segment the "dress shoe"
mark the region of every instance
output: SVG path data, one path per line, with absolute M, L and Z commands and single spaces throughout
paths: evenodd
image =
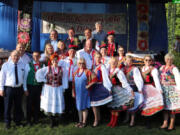
M 7 130 L 11 128 L 10 124 L 6 124 L 5 127 L 6 131 Z

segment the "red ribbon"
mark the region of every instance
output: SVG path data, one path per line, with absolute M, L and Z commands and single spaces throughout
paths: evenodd
M 68 73 L 68 77 L 70 77 L 70 73 L 71 67 L 73 64 L 73 63 L 72 59 L 69 59 L 70 63 L 70 65 Z
M 110 35 L 114 35 L 115 34 L 114 30 L 110 31 L 106 34 Z
M 109 56 L 113 56 L 114 54 L 115 48 L 115 44 L 114 43 L 112 44 L 108 44 L 108 54 Z
M 69 45 L 69 48 L 77 48 L 79 46 L 75 45 Z

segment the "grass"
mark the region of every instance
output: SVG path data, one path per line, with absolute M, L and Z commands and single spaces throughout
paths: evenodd
M 180 124 L 176 124 L 176 130 L 169 132 L 168 132 L 164 130 L 159 130 L 158 127 L 160 126 L 161 122 L 159 116 L 162 117 L 162 113 L 159 114 L 159 115 L 154 118 L 153 119 L 152 125 L 152 129 L 146 129 L 145 125 L 144 127 L 143 117 L 137 117 L 137 126 L 130 128 L 129 129 L 128 124 L 122 124 L 122 122 L 119 122 L 118 126 L 114 128 L 107 127 L 106 125 L 108 122 L 108 120 L 104 120 L 101 125 L 95 128 L 91 128 L 92 120 L 88 121 L 88 126 L 82 129 L 74 127 L 74 123 L 72 122 L 67 123 L 61 122 L 58 126 L 54 128 L 50 128 L 49 124 L 49 120 L 46 118 L 42 119 L 39 124 L 34 125 L 30 127 L 31 126 L 19 127 L 15 127 L 13 123 L 11 129 L 7 130 L 4 129 L 4 124 L 1 120 L 0 125 L 0 135 L 180 135 Z M 179 118 L 177 116 L 177 123 Z

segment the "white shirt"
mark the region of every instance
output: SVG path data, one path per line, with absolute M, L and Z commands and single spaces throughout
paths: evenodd
M 77 58 L 79 58 L 77 59 L 84 58 L 86 62 L 86 64 L 87 69 L 92 69 L 92 67 L 94 60 L 94 56 L 93 55 L 95 54 L 93 54 L 95 51 L 93 48 L 90 54 L 88 53 L 83 49 L 79 50 L 77 53 Z
M 143 80 L 143 79 L 139 70 L 137 67 L 134 67 L 133 70 L 133 74 L 134 82 L 139 92 L 141 92 L 143 88 L 144 83 Z
M 42 82 L 46 83 L 47 81 L 46 76 L 49 70 L 49 69 L 48 65 L 47 67 L 44 67 L 38 70 L 37 71 L 35 75 L 37 82 Z M 66 70 L 62 67 L 63 76 L 62 77 L 62 85 L 63 89 L 67 89 L 68 87 L 68 80 L 66 76 L 66 72 L 63 72 Z
M 123 74 L 123 70 L 122 72 L 119 68 L 116 68 L 113 73 L 113 74 L 117 74 L 117 78 L 118 78 L 122 85 L 122 87 L 126 89 L 130 92 L 132 91 L 132 89 L 129 84 L 124 73 Z M 112 72 L 111 70 L 110 72 Z M 110 70 L 110 69 L 109 68 L 109 70 Z
M 24 80 L 25 69 L 25 65 L 26 64 L 22 63 L 23 62 L 19 60 L 19 62 L 17 64 L 18 75 L 18 79 L 19 83 L 17 84 L 16 85 L 15 72 L 15 64 L 11 61 L 5 62 L 2 66 L 2 68 L 0 74 L 0 90 L 4 90 L 4 86 L 14 87 L 18 87 L 22 85 L 23 85 L 23 88 L 24 87 L 23 83 L 24 85 L 25 79 Z
M 95 68 L 94 71 L 100 66 L 101 66 L 101 69 L 100 69 L 102 73 L 103 86 L 109 91 L 111 91 L 112 84 L 110 80 L 108 74 L 109 76 L 108 71 L 105 66 L 104 64 L 101 64 Z
M 51 40 L 51 44 L 53 47 L 55 53 L 58 49 L 57 45 L 58 43 L 58 41 L 56 40 Z
M 160 83 L 159 74 L 158 70 L 156 68 L 153 68 L 152 72 L 151 70 L 151 74 L 153 78 L 155 85 L 156 89 L 160 91 L 161 92 L 162 92 L 162 88 Z M 147 67 L 143 66 L 142 71 L 143 72 L 147 71 L 147 69 L 148 71 L 150 67 Z
M 73 74 L 77 69 L 78 68 L 77 65 L 77 58 L 75 57 L 72 59 L 73 63 L 70 67 L 70 62 L 69 57 L 68 57 L 64 59 L 65 65 L 66 63 L 65 67 L 66 73 L 67 71 L 68 80 L 71 81 L 73 80 Z M 69 73 L 70 73 L 70 74 L 69 75 Z

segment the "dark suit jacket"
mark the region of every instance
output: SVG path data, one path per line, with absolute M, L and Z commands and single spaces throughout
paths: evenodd
M 83 48 L 81 48 L 81 44 L 79 38 L 75 36 L 74 39 L 75 40 L 71 42 L 71 41 L 68 36 L 67 40 L 66 38 L 64 41 L 66 48 L 67 49 L 69 48 L 67 47 L 71 44 L 72 45 L 77 45 L 78 46 L 78 50 Z M 75 43 L 76 42 L 78 43 Z

